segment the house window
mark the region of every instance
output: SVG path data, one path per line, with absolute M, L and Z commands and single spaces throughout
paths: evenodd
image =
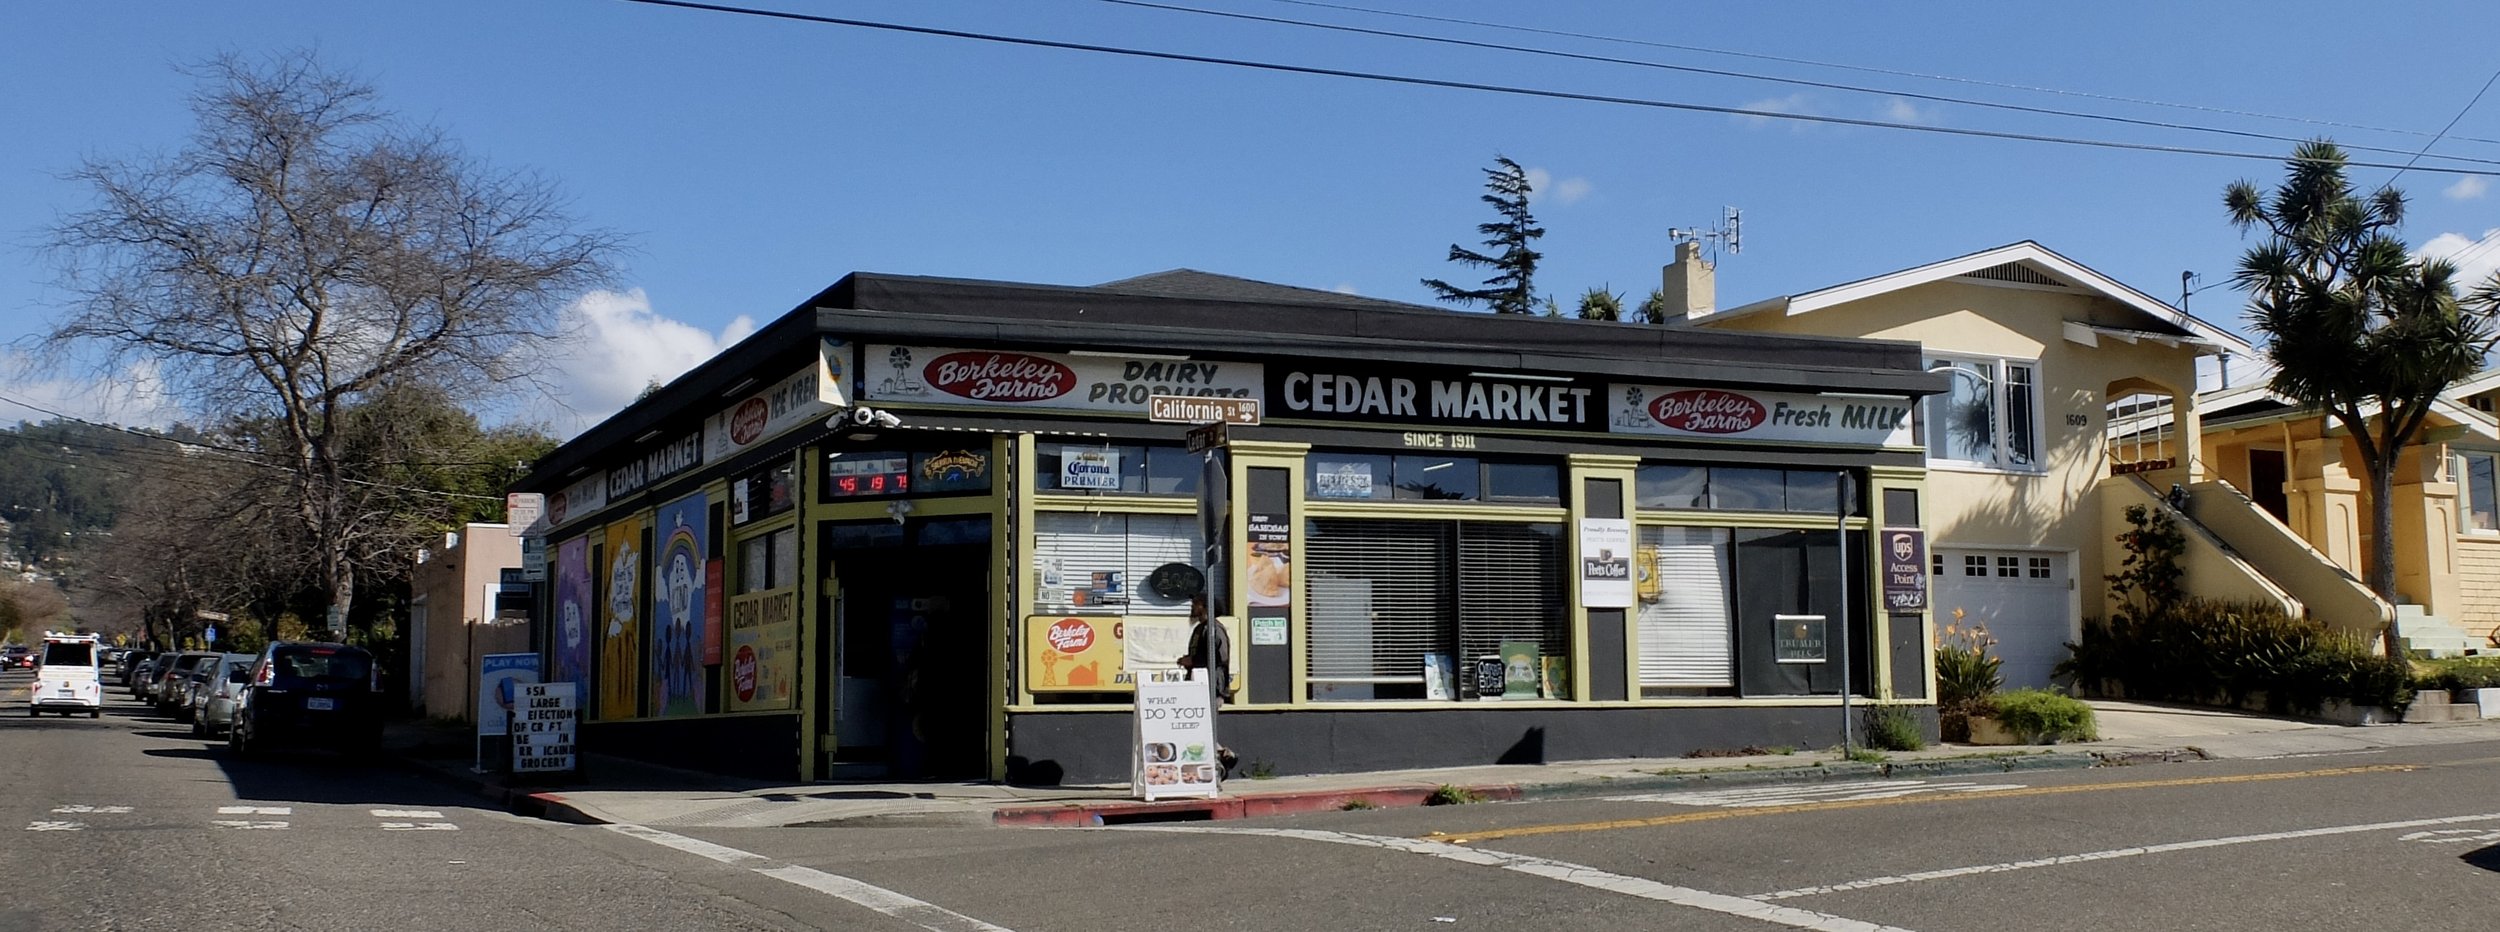
M 2005 578 L 2017 578 L 2021 576 L 2021 560 L 2015 557 L 2001 556 L 1997 558 L 1997 576 Z
M 2039 468 L 2039 426 L 2041 416 L 2036 363 L 1991 359 L 1931 359 L 1930 367 L 1949 367 L 1969 374 L 1953 376 L 1947 393 L 1928 398 L 1919 408 L 1923 434 L 1930 460 L 2028 472 Z
M 2495 497 L 2495 454 L 2468 452 L 2456 454 L 2455 473 L 2463 492 L 2461 516 L 2465 530 L 2477 533 L 2500 533 L 2500 497 Z
M 1975 555 L 1963 555 L 1963 576 L 1968 577 L 1988 577 L 1988 561 L 1985 556 Z
M 2037 579 L 2047 579 L 2051 577 L 2051 562 L 2048 557 L 2027 557 L 2028 578 Z

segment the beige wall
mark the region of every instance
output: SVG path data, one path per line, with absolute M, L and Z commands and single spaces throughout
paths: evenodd
M 474 685 L 471 658 L 481 654 L 530 650 L 526 624 L 492 624 L 492 603 L 485 598 L 486 588 L 499 584 L 502 569 L 521 566 L 520 541 L 501 524 L 467 524 L 449 545 L 430 548 L 426 559 L 411 570 L 411 599 L 421 599 L 426 619 L 422 645 L 412 644 L 423 656 L 422 684 L 418 698 L 427 716 L 473 720 Z
M 2092 347 L 2067 339 L 2066 321 L 2146 330 L 2147 321 L 2132 309 L 2098 296 L 1947 281 L 1919 286 L 1797 316 L 1768 312 L 1716 323 L 1728 329 L 1918 341 L 1931 356 L 1968 354 L 2037 360 L 2042 398 L 2041 437 L 2045 470 L 2035 474 L 1975 471 L 1931 463 L 1923 512 L 1935 546 L 2038 548 L 2073 552 L 2083 613 L 2098 614 L 2104 601 L 2095 593 L 2107 571 L 2103 545 L 2118 529 L 2106 526 L 2091 498 L 2109 466 L 2104 404 L 2112 392 L 2169 391 L 2188 408 L 2186 448 L 2194 449 L 2195 352 L 2188 348 L 2100 337 Z M 2160 487 L 2201 477 L 2198 463 L 2150 476 Z

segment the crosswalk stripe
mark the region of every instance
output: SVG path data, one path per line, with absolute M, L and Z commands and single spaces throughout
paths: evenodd
M 51 812 L 58 814 L 126 814 L 134 811 L 133 807 L 127 806 L 98 806 L 73 804 L 56 807 Z
M 380 827 L 386 831 L 457 831 L 459 827 L 455 823 L 443 822 L 432 822 L 420 823 L 397 821 L 381 822 Z
M 442 812 L 433 810 L 399 809 L 373 809 L 369 811 L 374 817 L 389 819 L 441 819 L 445 817 Z
M 87 827 L 85 823 L 72 821 L 32 821 L 27 828 L 28 831 L 80 831 Z
M 286 830 L 291 823 L 284 821 L 251 820 L 211 820 L 210 824 L 226 828 L 249 830 Z

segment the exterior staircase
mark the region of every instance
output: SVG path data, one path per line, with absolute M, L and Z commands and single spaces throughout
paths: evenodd
M 2471 635 L 2439 616 L 2428 615 L 2420 605 L 2397 604 L 2395 621 L 2398 637 L 2407 652 L 2417 657 L 2438 658 L 2463 656 L 2479 646 Z

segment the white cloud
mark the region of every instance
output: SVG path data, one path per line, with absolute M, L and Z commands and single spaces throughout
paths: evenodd
M 0 353 L 0 399 L 0 423 L 39 422 L 53 419 L 58 414 L 90 421 L 134 427 L 165 428 L 182 419 L 183 412 L 163 379 L 157 362 L 139 360 L 110 375 L 67 375 L 43 370 L 32 357 L 14 353 Z
M 1812 115 L 1817 113 L 1810 95 L 1802 92 L 1781 97 L 1760 99 L 1740 104 L 1741 109 L 1774 113 Z M 1800 121 L 1778 120 L 1768 116 L 1742 115 L 1736 118 L 1749 126 L 1762 127 L 1777 122 L 1787 124 L 1792 130 L 1799 131 L 1810 128 L 1812 124 Z
M 1593 189 L 1593 184 L 1585 178 L 1569 177 L 1556 180 L 1546 168 L 1530 167 L 1525 171 L 1532 191 L 1541 193 L 1553 199 L 1558 204 L 1569 205 L 1582 201 Z
M 2461 290 L 2470 289 L 2490 279 L 2495 272 L 2500 272 L 2500 228 L 2485 230 L 2478 239 L 2457 233 L 2443 233 L 2424 243 L 2416 253 L 2420 258 L 2444 258 L 2458 266 L 2457 280 Z
M 1340 282 L 1331 288 L 1330 290 L 1337 293 L 1349 295 L 1359 295 L 1361 294 L 1356 285 L 1350 282 Z
M 1880 110 L 1882 118 L 1895 122 L 1917 124 L 1932 123 L 1936 117 L 1933 111 L 1923 109 L 1910 100 L 1896 96 L 1887 98 Z
M 533 413 L 548 421 L 556 434 L 568 438 L 610 416 L 637 399 L 652 381 L 665 383 L 753 333 L 757 325 L 742 314 L 716 334 L 655 312 L 646 294 L 639 288 L 623 292 L 593 291 L 564 309 L 564 318 L 572 337 L 551 359 L 551 370 L 544 375 L 553 404 Z
M 2468 200 L 2479 199 L 2487 193 L 2489 185 L 2487 180 L 2478 176 L 2467 175 L 2460 177 L 2458 181 L 2444 189 L 2442 193 L 2448 198 L 2456 200 Z

